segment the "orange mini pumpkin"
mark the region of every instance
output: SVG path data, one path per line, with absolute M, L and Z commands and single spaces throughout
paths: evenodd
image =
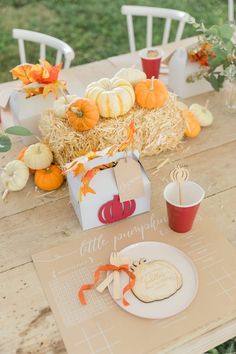
M 24 155 L 26 151 L 28 148 L 28 146 L 26 146 L 26 147 L 22 149 L 17 158 L 19 160 L 24 162 Z M 30 168 L 29 169 L 29 170 L 31 174 L 35 174 L 35 170 Z
M 97 107 L 95 103 L 91 100 L 87 98 L 79 98 L 71 103 L 67 111 L 67 117 L 68 121 L 72 128 L 73 128 L 77 131 L 83 132 L 89 130 L 94 127 L 97 123 L 99 118 L 99 112 Z
M 135 87 L 135 91 L 136 101 L 141 107 L 149 109 L 160 108 L 164 105 L 168 97 L 168 92 L 165 86 L 160 80 L 154 79 L 154 77 L 150 78 L 152 79 L 143 80 L 139 82 L 138 83 Z
M 185 121 L 186 128 L 184 134 L 187 137 L 193 138 L 199 135 L 201 130 L 200 124 L 198 120 L 194 114 L 190 111 L 186 109 L 182 111 L 182 114 Z
M 56 165 L 52 165 L 45 169 L 37 170 L 36 169 L 34 180 L 36 186 L 41 189 L 47 191 L 51 191 L 57 189 L 63 184 L 64 178 L 62 174 L 62 171 Z

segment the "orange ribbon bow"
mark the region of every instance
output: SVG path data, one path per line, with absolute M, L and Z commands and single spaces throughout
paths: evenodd
M 82 305 L 86 305 L 87 303 L 84 295 L 84 291 L 91 290 L 98 281 L 100 277 L 100 272 L 107 271 L 120 271 L 118 272 L 124 271 L 129 277 L 129 283 L 124 287 L 123 292 L 123 299 L 122 299 L 124 306 L 130 305 L 129 304 L 127 300 L 126 300 L 124 296 L 127 291 L 132 289 L 134 287 L 136 278 L 133 272 L 129 271 L 129 265 L 127 264 L 117 266 L 110 264 L 105 265 L 99 266 L 95 272 L 94 277 L 94 283 L 82 285 L 78 293 L 78 297 Z

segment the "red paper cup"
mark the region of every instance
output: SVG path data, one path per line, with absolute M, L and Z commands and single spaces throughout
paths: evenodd
M 186 181 L 181 184 L 182 205 L 180 205 L 179 198 L 179 187 L 177 182 L 172 182 L 167 185 L 164 190 L 164 197 L 166 201 L 168 217 L 169 225 L 171 229 L 179 233 L 184 233 L 191 230 L 194 220 L 201 202 L 205 195 L 203 188 L 194 182 L 190 181 Z
M 154 48 L 146 48 L 142 50 L 139 53 L 141 59 L 142 65 L 143 70 L 147 76 L 148 79 L 152 78 L 153 76 L 157 79 L 159 76 L 161 61 L 162 56 L 163 58 L 164 53 L 162 50 Z M 147 52 L 150 50 L 156 51 L 158 52 L 158 56 L 151 58 L 147 56 Z

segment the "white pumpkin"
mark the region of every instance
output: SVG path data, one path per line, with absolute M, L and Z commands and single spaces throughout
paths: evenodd
M 96 82 L 89 84 L 86 90 L 85 96 L 95 102 L 98 108 L 99 112 L 102 117 L 108 118 L 112 118 L 126 114 L 133 106 L 135 101 L 135 96 L 133 88 L 131 84 L 127 81 L 122 79 L 114 78 L 112 79 L 104 78 Z
M 54 101 L 53 106 L 53 110 L 56 116 L 61 117 L 59 118 L 65 117 L 67 109 L 71 102 L 75 100 L 78 96 L 76 95 L 66 95 L 65 97 L 63 96 L 60 97 Z
M 28 180 L 29 176 L 29 169 L 25 164 L 25 163 L 19 160 L 13 160 L 8 163 L 4 168 L 0 176 L 0 179 L 6 191 L 18 191 L 24 188 Z
M 53 155 L 51 151 L 47 145 L 42 143 L 35 143 L 37 144 L 30 145 L 27 149 L 24 155 L 23 160 L 28 167 L 34 170 L 42 169 L 46 168 L 50 166 L 53 160 Z
M 192 104 L 189 108 L 189 109 L 195 116 L 199 122 L 201 127 L 205 127 L 210 126 L 213 122 L 214 118 L 212 114 L 206 107 L 199 104 Z
M 116 73 L 114 77 L 127 80 L 129 82 L 134 86 L 139 82 L 139 81 L 144 80 L 147 78 L 145 73 L 142 71 L 138 69 L 132 67 L 130 68 L 123 68 Z

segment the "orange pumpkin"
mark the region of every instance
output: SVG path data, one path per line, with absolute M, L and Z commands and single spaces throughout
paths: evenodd
M 150 78 L 152 79 L 143 80 L 137 83 L 135 87 L 135 91 L 136 101 L 137 102 L 139 106 L 149 109 L 160 108 L 164 105 L 168 97 L 168 92 L 165 86 L 160 80 L 154 79 L 154 77 Z
M 57 189 L 63 184 L 64 178 L 62 174 L 62 171 L 56 165 L 52 165 L 45 169 L 37 170 L 36 169 L 34 180 L 36 186 L 41 189 L 47 191 L 51 191 Z
M 68 121 L 72 128 L 73 128 L 77 131 L 83 132 L 89 130 L 94 127 L 97 123 L 99 118 L 99 112 L 97 107 L 95 103 L 91 100 L 87 98 L 79 98 L 71 103 L 67 111 L 67 117 Z
M 186 128 L 184 134 L 187 137 L 193 138 L 199 135 L 201 130 L 200 124 L 198 120 L 194 114 L 190 111 L 186 109 L 182 111 L 182 114 L 185 121 Z
M 25 148 L 23 148 L 17 158 L 18 160 L 23 161 L 24 161 L 24 155 L 28 147 L 27 145 Z M 34 172 L 36 171 L 30 168 L 29 169 L 30 173 L 32 174 L 36 173 Z

